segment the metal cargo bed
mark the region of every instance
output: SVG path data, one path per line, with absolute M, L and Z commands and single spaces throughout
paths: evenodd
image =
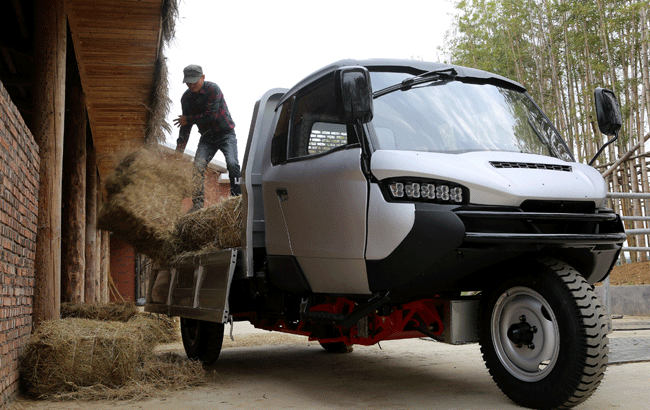
M 231 285 L 237 260 L 238 250 L 233 248 L 200 255 L 189 256 L 168 266 L 159 266 L 152 269 L 145 307 L 145 311 L 148 312 L 221 323 L 226 323 L 230 314 L 228 300 Z

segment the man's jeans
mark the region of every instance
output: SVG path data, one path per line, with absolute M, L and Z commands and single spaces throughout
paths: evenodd
M 206 132 L 200 138 L 194 160 L 194 165 L 196 176 L 195 189 L 193 197 L 193 209 L 203 208 L 204 202 L 204 175 L 207 164 L 211 161 L 218 150 L 221 150 L 225 158 L 230 181 L 230 191 L 232 196 L 241 194 L 241 189 L 239 184 L 241 175 L 240 167 L 238 161 L 237 143 L 236 136 L 234 132 L 220 136 L 212 132 Z

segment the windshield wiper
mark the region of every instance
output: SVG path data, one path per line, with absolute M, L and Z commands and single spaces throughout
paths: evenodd
M 377 98 L 398 90 L 405 91 L 411 89 L 413 86 L 429 82 L 440 80 L 453 80 L 458 74 L 456 70 L 450 67 L 450 68 L 443 69 L 426 72 L 416 76 L 408 78 L 397 84 L 385 88 L 373 93 L 373 98 Z

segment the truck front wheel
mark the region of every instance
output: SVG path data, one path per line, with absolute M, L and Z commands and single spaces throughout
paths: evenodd
M 608 342 L 604 312 L 593 289 L 576 270 L 561 261 L 551 258 L 537 261 L 525 268 L 529 271 L 524 275 L 511 276 L 493 290 L 485 292 L 481 303 L 480 341 L 482 354 L 489 371 L 499 388 L 511 399 L 519 405 L 539 409 L 570 408 L 588 399 L 601 383 L 607 364 Z
M 217 360 L 222 346 L 224 331 L 224 324 L 193 319 L 181 318 L 181 332 L 184 348 L 189 359 L 199 360 L 205 364 L 210 364 Z
M 327 351 L 331 353 L 351 353 L 353 350 L 353 346 L 349 346 L 342 342 L 338 342 L 324 343 L 319 341 L 320 345 Z

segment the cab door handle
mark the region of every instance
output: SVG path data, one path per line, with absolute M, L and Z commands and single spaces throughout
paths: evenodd
M 280 201 L 281 202 L 282 202 L 288 199 L 288 192 L 286 188 L 276 188 L 276 193 Z

